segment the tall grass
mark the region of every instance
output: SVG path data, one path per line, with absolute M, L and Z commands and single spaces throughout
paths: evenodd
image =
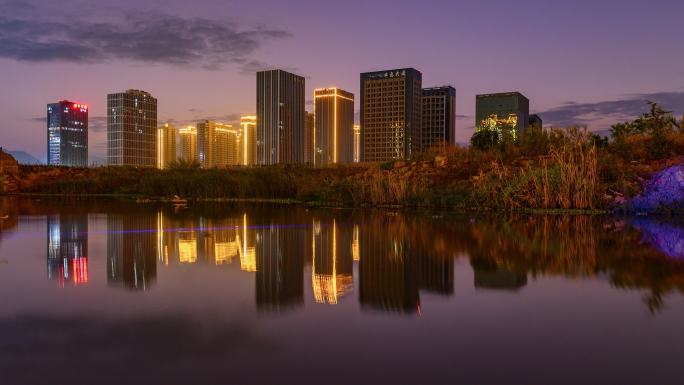
M 547 155 L 540 155 L 533 157 L 524 157 L 518 164 L 496 160 L 492 161 L 488 169 L 481 169 L 480 174 L 473 178 L 475 199 L 480 205 L 488 207 L 504 207 L 508 209 L 526 208 L 535 209 L 592 209 L 597 207 L 597 192 L 599 188 L 598 167 L 598 152 L 587 131 L 573 130 L 568 132 L 561 138 L 556 138 Z

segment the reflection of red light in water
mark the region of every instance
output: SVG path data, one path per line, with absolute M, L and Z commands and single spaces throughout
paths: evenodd
M 87 257 L 80 257 L 82 258 L 68 259 L 64 259 L 57 269 L 58 285 L 60 288 L 64 288 L 66 283 L 70 282 L 76 285 L 87 284 L 89 279 L 88 274 L 88 262 Z
M 64 288 L 65 287 L 64 270 L 64 266 L 65 265 L 61 264 L 58 269 L 58 284 L 60 288 Z
M 73 281 L 76 285 L 80 284 L 84 284 L 88 282 L 88 267 L 87 258 L 78 258 L 72 261 L 73 267 L 73 275 L 72 277 Z

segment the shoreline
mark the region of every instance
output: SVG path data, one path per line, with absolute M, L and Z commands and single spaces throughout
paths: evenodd
M 374 209 L 407 211 L 422 210 L 450 213 L 497 213 L 543 215 L 607 215 L 624 216 L 625 214 L 603 209 L 539 209 L 527 208 L 509 209 L 487 208 L 473 208 L 443 207 L 424 205 L 395 205 L 381 204 L 377 205 L 365 204 L 355 206 L 329 202 L 306 201 L 284 198 L 214 198 L 187 199 L 187 202 L 179 203 L 169 198 L 151 197 L 134 194 L 66 194 L 44 193 L 18 193 L 14 194 L 0 194 L 0 197 L 35 198 L 46 198 L 53 199 L 60 198 L 79 199 L 102 198 L 130 201 L 137 204 L 143 204 L 158 203 L 176 205 L 183 205 L 195 203 L 246 203 L 269 204 L 286 206 L 293 205 L 311 208 L 332 209 Z M 626 216 L 639 216 L 635 212 Z

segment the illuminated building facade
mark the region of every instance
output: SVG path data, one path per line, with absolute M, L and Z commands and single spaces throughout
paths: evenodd
M 340 163 L 351 163 L 353 159 L 354 134 L 353 130 L 354 120 L 354 94 L 337 88 L 314 89 L 315 126 L 314 137 L 314 165 L 319 166 Z
M 47 104 L 47 165 L 79 167 L 87 167 L 88 161 L 88 106 L 83 104 L 65 100 L 55 103 Z
M 239 160 L 238 155 L 239 146 L 238 131 L 228 124 L 218 123 L 210 120 L 206 120 L 197 124 L 197 160 L 202 168 L 226 167 L 237 165 Z
M 448 145 L 455 145 L 456 90 L 450 86 L 441 87 L 428 88 L 422 89 L 422 132 L 419 151 L 427 151 L 433 148 L 439 148 Z
M 257 159 L 257 165 L 269 165 L 283 163 L 304 163 L 305 89 L 305 78 L 282 70 L 257 71 L 257 133 L 256 137 Z
M 69 282 L 75 285 L 88 283 L 88 214 L 59 214 L 47 216 L 47 263 L 48 279 L 58 281 L 59 286 L 63 287 Z
M 168 123 L 166 123 L 157 129 L 157 168 L 162 169 L 167 168 L 169 164 L 176 161 L 177 150 L 176 145 L 176 135 L 177 131 L 175 127 Z
M 179 129 L 179 131 L 180 158 L 187 162 L 192 162 L 196 161 L 197 157 L 197 130 L 195 126 L 191 126 Z
M 148 93 L 140 90 L 128 90 L 124 92 L 107 95 L 107 153 L 109 165 L 123 166 L 157 167 L 157 100 Z
M 360 114 L 361 136 L 361 161 L 372 162 L 378 162 L 396 159 L 410 159 L 414 150 L 414 143 L 420 143 L 422 118 L 422 73 L 412 68 L 390 70 L 365 73 L 360 74 L 361 106 Z
M 305 113 L 305 120 L 304 143 L 304 163 L 314 164 L 315 144 L 315 114 L 307 111 Z
M 476 131 L 483 130 L 492 130 L 498 132 L 500 137 L 505 134 L 510 134 L 514 139 L 529 125 L 529 101 L 525 96 L 518 92 L 509 92 L 507 93 L 484 94 L 476 96 Z
M 247 166 L 256 165 L 256 135 L 257 117 L 254 115 L 241 116 L 241 123 L 240 121 L 241 131 L 241 160 L 240 164 Z

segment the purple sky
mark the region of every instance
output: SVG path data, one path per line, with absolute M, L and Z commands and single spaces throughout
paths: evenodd
M 359 72 L 411 66 L 423 72 L 423 86 L 452 85 L 457 89 L 457 140 L 465 143 L 473 132 L 475 94 L 518 90 L 530 98 L 532 112 L 540 113 L 546 125 L 584 124 L 595 130 L 605 129 L 613 121 L 626 119 L 646 109 L 645 99 L 657 100 L 679 115 L 684 114 L 684 35 L 682 24 L 684 1 L 678 0 L 517 0 L 457 0 L 345 0 L 341 1 L 267 0 L 118 0 L 108 7 L 89 0 L 38 1 L 0 0 L 0 146 L 13 150 L 24 150 L 41 159 L 45 159 L 45 104 L 64 99 L 90 104 L 90 153 L 93 158 L 105 157 L 105 94 L 131 88 L 146 89 L 159 99 L 159 119 L 186 123 L 209 117 L 235 123 L 239 114 L 255 112 L 255 70 L 265 68 L 284 68 L 306 77 L 308 99 L 315 87 L 338 86 L 358 95 Z

